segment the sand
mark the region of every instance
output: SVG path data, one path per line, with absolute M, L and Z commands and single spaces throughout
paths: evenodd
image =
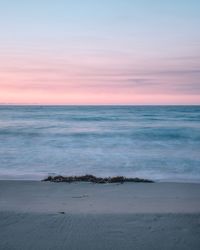
M 0 249 L 53 249 L 147 249 L 186 249 L 191 250 L 196 249 L 200 250 L 200 184 L 180 183 L 143 183 L 109 184 L 103 185 L 99 184 L 79 183 L 68 184 L 66 183 L 54 183 L 31 181 L 0 181 Z

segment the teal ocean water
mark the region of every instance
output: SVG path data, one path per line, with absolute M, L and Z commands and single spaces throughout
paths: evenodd
M 148 178 L 161 181 L 179 181 L 200 182 L 200 106 L 0 106 L 0 179 L 41 179 L 50 174 L 76 175 L 83 174 L 92 174 L 100 176 L 112 176 L 119 175 Z

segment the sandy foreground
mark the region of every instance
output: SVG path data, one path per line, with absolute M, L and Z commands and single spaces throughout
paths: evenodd
M 64 183 L 55 183 L 32 181 L 0 181 L 0 249 L 18 249 L 22 250 L 35 249 L 41 250 L 50 249 L 130 249 L 178 249 L 185 250 L 200 249 L 200 184 L 178 183 L 136 183 L 114 184 Z

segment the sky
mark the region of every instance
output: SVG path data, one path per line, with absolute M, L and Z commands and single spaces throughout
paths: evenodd
M 90 104 L 97 105 L 118 105 L 187 104 L 200 104 L 200 0 L 194 0 L 90 0 L 0 0 L 0 104 L 53 104 L 86 105 Z

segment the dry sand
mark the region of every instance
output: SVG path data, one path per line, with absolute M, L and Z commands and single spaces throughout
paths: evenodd
M 103 185 L 99 184 L 79 183 L 68 184 L 66 183 L 52 183 L 28 181 L 0 181 L 0 249 L 17 249 L 24 250 L 35 249 L 39 250 L 52 249 L 119 249 L 160 249 L 176 249 L 187 250 L 200 249 L 200 184 L 178 183 L 154 183 L 150 184 L 144 183 L 110 184 Z

